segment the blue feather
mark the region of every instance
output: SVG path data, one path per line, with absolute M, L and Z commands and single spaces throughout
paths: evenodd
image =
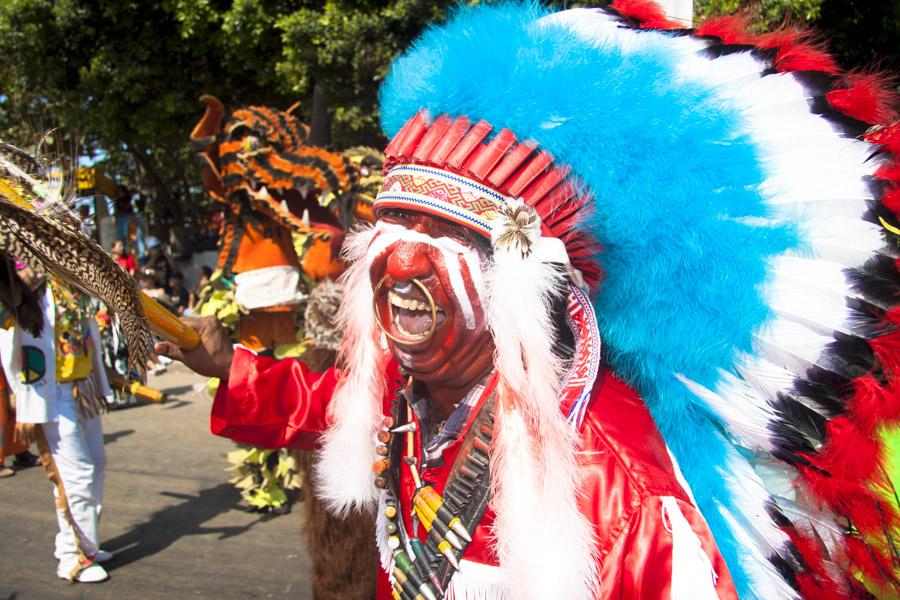
M 715 537 L 741 595 L 748 593 L 748 582 L 739 559 L 741 553 L 717 507 L 733 504 L 717 467 L 723 465 L 726 447 L 710 417 L 674 374 L 679 373 L 713 389 L 719 368 L 732 370 L 736 351 L 750 351 L 751 333 L 771 315 L 758 290 L 766 277 L 766 259 L 800 245 L 799 232 L 787 225 L 767 226 L 746 217 L 770 217 L 758 187 L 764 176 L 755 146 L 739 132 L 739 114 L 704 87 L 676 79 L 673 54 L 662 36 L 653 35 L 641 52 L 629 54 L 612 43 L 593 48 L 562 25 L 534 24 L 546 11 L 534 5 L 507 4 L 460 11 L 445 25 L 430 29 L 393 67 L 381 93 L 382 126 L 390 137 L 419 109 L 486 120 L 496 128 L 510 128 L 520 139 L 531 138 L 571 168 L 595 196 L 593 214 L 583 224 L 606 248 L 600 259 L 607 277 L 594 300 L 610 365 L 643 395 L 666 440 L 678 460 Z

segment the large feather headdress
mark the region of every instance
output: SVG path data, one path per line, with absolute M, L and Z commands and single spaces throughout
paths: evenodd
M 492 235 L 495 223 L 506 222 L 503 239 L 553 238 L 565 244 L 572 281 L 589 284 L 609 368 L 640 390 L 708 522 L 742 597 L 840 597 L 859 589 L 860 574 L 876 588 L 898 592 L 897 502 L 886 499 L 881 429 L 900 420 L 897 243 L 900 202 L 900 125 L 877 125 L 894 118 L 881 77 L 845 73 L 802 32 L 791 30 L 753 36 L 739 19 L 714 19 L 691 31 L 671 22 L 651 2 L 615 2 L 609 9 L 580 9 L 551 14 L 530 4 L 462 10 L 445 25 L 431 29 L 394 65 L 382 92 L 382 124 L 393 141 L 388 148 L 386 184 L 377 202 L 431 211 Z M 494 322 L 500 377 L 506 382 L 512 411 L 500 420 L 499 440 L 541 443 L 529 430 L 529 419 L 545 413 L 559 387 L 552 360 L 542 367 L 537 354 L 553 349 L 525 343 L 530 331 L 513 322 L 503 329 Z M 588 547 L 574 516 L 564 534 L 546 541 L 571 560 L 555 581 L 592 575 L 575 554 Z M 552 462 L 545 472 L 563 472 L 561 489 L 578 484 L 566 478 L 572 462 L 512 443 L 500 453 L 509 458 Z M 528 557 L 504 552 L 505 531 L 496 531 L 501 562 L 515 571 L 509 579 L 529 583 Z M 524 306 L 520 285 L 492 287 L 491 302 L 507 301 L 512 312 Z M 541 422 L 568 453 L 578 441 L 558 430 L 565 416 L 559 410 Z M 536 297 L 552 294 L 552 273 L 531 290 Z M 512 461 L 503 462 L 491 477 L 502 482 Z M 575 598 L 591 590 L 589 583 L 567 587 Z M 534 214 L 505 209 L 520 199 Z

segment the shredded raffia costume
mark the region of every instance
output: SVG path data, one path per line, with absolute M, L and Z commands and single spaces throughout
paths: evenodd
M 875 125 L 894 118 L 882 78 L 844 72 L 801 31 L 750 34 L 738 18 L 715 19 L 685 31 L 649 2 L 619 2 L 608 9 L 580 9 L 551 14 L 527 5 L 463 9 L 445 25 L 431 29 L 394 65 L 382 93 L 382 119 L 389 136 L 385 183 L 374 205 L 378 223 L 349 239 L 344 249 L 352 265 L 345 277 L 343 371 L 311 372 L 298 361 L 275 361 L 239 349 L 212 411 L 213 431 L 259 445 L 320 446 L 319 491 L 337 510 L 375 506 L 383 570 L 382 597 L 522 598 L 711 597 L 816 598 L 897 594 L 897 505 L 882 463 L 880 428 L 900 419 L 897 389 L 897 255 L 900 128 Z M 495 343 L 494 370 L 442 425 L 434 426 L 416 387 L 387 351 L 385 318 L 412 326 L 435 321 L 434 302 L 411 300 L 393 287 L 392 314 L 373 313 L 383 281 L 376 265 L 403 244 L 418 244 L 434 264 L 445 264 L 465 318 L 481 298 Z M 463 225 L 493 242 L 487 257 L 446 237 L 430 238 L 416 213 Z
M 333 364 L 339 336 L 329 318 L 321 317 L 324 308 L 339 302 L 341 289 L 333 281 L 346 267 L 337 255 L 346 226 L 355 218 L 366 218 L 373 199 L 365 195 L 369 178 L 362 161 L 376 159 L 379 153 L 362 148 L 346 153 L 331 151 L 312 143 L 316 133 L 298 118 L 297 104 L 284 111 L 258 106 L 240 107 L 226 114 L 223 104 L 211 96 L 202 96 L 207 109 L 190 136 L 198 150 L 207 189 L 212 198 L 228 207 L 214 285 L 219 288 L 200 312 L 214 315 L 236 328 L 236 340 L 253 350 L 301 357 L 308 362 L 321 362 L 323 369 Z M 306 537 L 311 556 L 315 598 L 371 598 L 375 585 L 370 521 L 361 516 L 341 520 L 328 515 L 302 482 L 310 468 L 309 453 L 264 450 L 250 445 L 228 453 L 233 482 L 251 508 L 262 511 L 290 509 L 286 490 L 303 488 Z M 356 554 L 358 561 L 342 561 L 346 554 Z M 229 309 L 233 318 L 223 319 Z M 226 305 L 217 308 L 218 299 Z
M 339 215 L 324 205 L 325 196 L 349 195 L 360 174 L 347 157 L 309 143 L 310 127 L 299 120 L 295 113 L 299 103 L 284 111 L 258 106 L 239 108 L 227 114 L 221 102 L 212 96 L 202 96 L 207 110 L 191 134 L 192 144 L 198 149 L 205 185 L 212 198 L 226 206 L 227 212 L 215 279 L 228 284 L 242 313 L 237 325 L 238 337 L 242 344 L 258 350 L 295 343 L 295 313 L 299 308 L 310 282 L 339 275 L 343 267 L 330 250 L 334 238 L 341 236 Z M 295 251 L 292 232 L 306 233 L 306 243 L 299 254 Z

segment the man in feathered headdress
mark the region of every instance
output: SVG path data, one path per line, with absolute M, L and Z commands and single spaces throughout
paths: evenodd
M 229 345 L 211 322 L 197 322 L 204 345 L 189 353 L 164 344 L 158 349 L 223 380 L 212 411 L 213 432 L 260 446 L 320 446 L 319 492 L 336 511 L 375 507 L 383 570 L 381 594 L 404 598 L 625 598 L 841 597 L 859 590 L 861 572 L 874 587 L 896 585 L 892 533 L 898 515 L 871 484 L 884 481 L 878 430 L 900 418 L 893 388 L 897 354 L 895 292 L 900 285 L 893 259 L 897 221 L 897 128 L 868 129 L 889 114 L 875 79 L 848 77 L 797 31 L 754 37 L 733 20 L 707 23 L 695 33 L 680 29 L 648 2 L 617 2 L 610 8 L 548 14 L 532 6 L 479 7 L 461 12 L 446 25 L 431 30 L 394 65 L 382 94 L 382 120 L 392 139 L 386 151 L 386 179 L 374 207 L 377 223 L 347 239 L 341 368 L 315 374 L 299 361 L 275 361 Z

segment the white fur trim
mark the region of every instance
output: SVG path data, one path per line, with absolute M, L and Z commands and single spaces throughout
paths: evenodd
M 365 257 L 374 232 L 371 227 L 353 232 L 347 237 L 344 248 L 345 257 L 351 265 L 340 281 L 346 292 L 338 314 L 338 325 L 345 331 L 338 359 L 345 372 L 335 391 L 329 407 L 330 426 L 323 436 L 323 443 L 316 469 L 317 492 L 329 510 L 338 515 L 343 515 L 353 509 L 373 509 L 378 493 L 370 467 L 375 459 L 376 433 L 385 425 L 382 410 L 382 401 L 386 386 L 384 371 L 390 355 L 379 347 L 378 332 L 372 309 L 373 292 Z
M 298 268 L 284 265 L 246 271 L 235 276 L 235 300 L 242 307 L 249 310 L 274 306 L 298 304 L 305 297 L 299 289 L 300 273 Z
M 563 241 L 557 238 L 549 237 L 541 237 L 534 244 L 532 251 L 536 259 L 542 262 L 547 262 L 568 265 L 570 261 Z

